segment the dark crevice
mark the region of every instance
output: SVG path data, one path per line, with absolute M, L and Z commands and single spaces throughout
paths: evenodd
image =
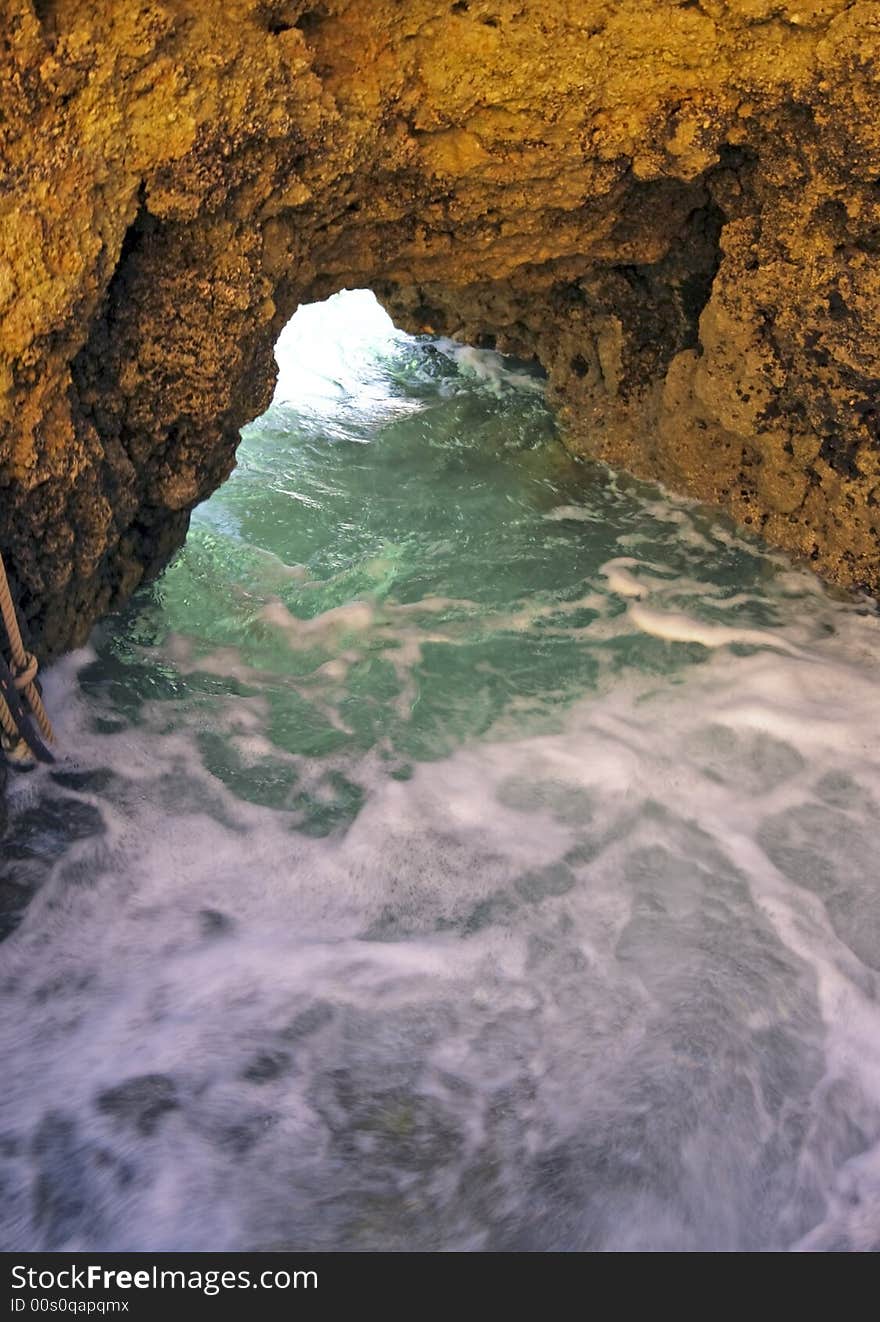
M 128 289 L 131 267 L 138 254 L 159 227 L 159 222 L 147 211 L 144 186 L 141 185 L 138 210 L 123 239 L 118 260 L 104 297 L 102 311 L 94 320 L 90 336 L 71 364 L 71 374 L 78 398 L 80 416 L 88 418 L 102 431 L 111 423 L 102 407 L 102 401 L 113 396 L 113 375 L 109 365 L 112 356 L 109 351 L 114 336 L 117 320 L 125 317 L 128 300 Z
M 34 12 L 36 17 L 45 31 L 50 35 L 56 35 L 58 0 L 32 0 Z
M 672 359 L 680 352 L 700 348 L 699 329 L 700 316 L 709 300 L 721 257 L 719 242 L 725 215 L 714 202 L 708 201 L 686 214 L 678 239 L 660 262 L 648 265 L 621 265 L 613 268 L 600 292 L 602 313 L 615 315 L 622 324 L 624 335 L 622 393 L 625 397 L 646 380 L 664 375 Z
M 725 218 L 717 204 L 711 203 L 695 211 L 689 218 L 688 225 L 692 244 L 700 249 L 700 259 L 695 269 L 683 277 L 679 286 L 679 298 L 683 321 L 682 349 L 694 348 L 699 345 L 699 319 L 710 298 L 712 288 L 721 262 L 720 237 Z
M 301 14 L 293 25 L 307 37 L 315 33 L 328 16 L 328 11 L 324 5 L 319 4 Z
M 302 14 L 299 13 L 300 5 L 287 0 L 264 0 L 258 11 L 258 18 L 265 31 L 273 36 L 279 36 L 286 32 L 296 29 L 307 31 L 310 25 L 315 26 L 327 15 L 323 4 L 316 5 Z

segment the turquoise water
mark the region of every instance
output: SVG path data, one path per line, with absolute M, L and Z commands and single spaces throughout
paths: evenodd
M 48 678 L 65 756 L 59 769 L 17 778 L 0 893 L 6 931 L 0 966 L 13 1011 L 0 1035 L 17 1071 L 1 1103 L 4 1246 L 20 1248 L 865 1249 L 880 1244 L 880 910 L 877 903 L 878 617 L 694 505 L 566 454 L 534 368 L 443 341 L 416 341 L 395 330 L 369 294 L 347 294 L 300 312 L 279 341 L 280 382 L 271 410 L 244 431 L 237 472 L 195 515 L 187 545 L 165 573 Z
M 268 709 L 266 732 L 273 748 L 304 757 L 343 755 L 351 762 L 376 750 L 396 776 L 410 775 L 414 763 L 443 757 L 474 738 L 564 728 L 566 706 L 624 674 L 658 674 L 676 682 L 708 656 L 701 644 L 675 647 L 629 624 L 627 607 L 644 592 L 631 584 L 619 595 L 612 582 L 635 551 L 655 598 L 729 627 L 758 628 L 784 622 L 799 602 L 815 605 L 815 585 L 697 509 L 658 500 L 658 491 L 567 455 L 543 400 L 540 378 L 504 365 L 499 356 L 416 342 L 396 332 L 369 295 L 352 295 L 311 315 L 288 346 L 292 366 L 269 413 L 245 431 L 236 475 L 195 517 L 186 550 L 153 590 L 97 637 L 98 662 L 81 680 L 99 699 L 112 693 L 112 709 L 138 721 L 145 700 L 166 700 L 209 711 L 216 695 L 261 696 Z M 279 808 L 293 804 L 275 763 L 262 775 L 238 764 L 227 739 L 209 726 L 200 733 L 206 765 L 239 795 Z M 317 339 L 344 333 L 339 361 L 326 364 L 326 348 L 307 359 Z

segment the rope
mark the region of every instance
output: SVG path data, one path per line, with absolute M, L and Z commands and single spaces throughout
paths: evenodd
M 17 727 L 4 697 L 0 694 L 0 725 L 5 733 L 17 743 L 19 739 Z
M 17 725 L 4 697 L 0 693 L 0 748 L 11 760 L 30 760 L 31 754 L 25 741 L 20 736 Z
M 22 692 L 31 708 L 40 730 L 47 742 L 54 742 L 54 733 L 35 681 L 38 668 L 37 658 L 25 650 L 18 623 L 3 559 L 0 552 L 0 611 L 9 641 L 11 656 L 11 669 L 17 689 Z M 5 700 L 0 694 L 0 724 L 5 732 L 18 743 L 19 737 L 15 721 Z

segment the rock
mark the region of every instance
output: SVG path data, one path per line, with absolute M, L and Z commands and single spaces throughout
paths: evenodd
M 154 1134 L 166 1113 L 177 1110 L 180 1104 L 178 1099 L 176 1085 L 172 1079 L 162 1074 L 147 1074 L 130 1078 L 117 1086 L 102 1092 L 96 1097 L 96 1105 L 99 1110 L 114 1117 L 122 1124 L 132 1128 L 141 1135 L 148 1136 Z
M 33 1134 L 29 1148 L 35 1174 L 31 1191 L 32 1211 L 31 1239 L 41 1250 L 58 1250 L 75 1246 L 87 1240 L 105 1239 L 107 1234 L 106 1210 L 115 1195 L 131 1181 L 131 1171 L 124 1162 L 86 1137 L 80 1130 L 77 1119 L 68 1112 L 53 1110 L 43 1116 Z
M 30 901 L 50 875 L 53 866 L 72 843 L 102 836 L 105 828 L 98 808 L 72 797 L 43 794 L 35 803 L 19 812 L 4 828 L 0 853 L 0 942 L 12 933 L 19 924 Z M 93 858 L 72 861 L 71 868 L 83 874 L 82 884 L 89 884 L 98 869 Z M 0 758 L 0 820 L 5 820 L 6 811 L 3 799 L 3 764 Z
M 214 909 L 201 909 L 198 916 L 201 933 L 207 937 L 216 937 L 225 935 L 234 929 L 234 921 L 229 915 Z
M 51 797 L 44 794 L 37 802 L 17 815 L 4 841 L 4 856 L 6 860 L 20 860 L 37 859 L 53 862 L 74 842 L 98 836 L 104 833 L 105 827 L 99 809 L 70 796 Z
M 259 1085 L 277 1080 L 292 1067 L 292 1059 L 288 1052 L 277 1050 L 266 1050 L 258 1053 L 248 1062 L 241 1074 L 241 1078 L 251 1083 Z
M 447 332 L 542 361 L 572 447 L 714 503 L 838 582 L 880 589 L 880 355 L 877 235 L 880 224 L 880 14 L 867 0 L 713 3 L 501 0 L 323 0 L 212 0 L 184 9 L 168 0 L 100 0 L 62 5 L 4 0 L 0 58 L 0 541 L 29 640 L 44 661 L 85 639 L 94 621 L 162 567 L 185 536 L 190 510 L 231 471 L 240 426 L 267 406 L 274 380 L 273 342 L 296 306 L 346 287 L 374 287 L 400 324 L 417 331 Z

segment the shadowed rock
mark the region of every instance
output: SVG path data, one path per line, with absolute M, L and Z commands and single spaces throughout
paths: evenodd
M 164 1116 L 179 1107 L 176 1086 L 173 1080 L 162 1074 L 148 1074 L 134 1077 L 111 1089 L 103 1091 L 95 1100 L 99 1110 L 114 1117 L 118 1121 L 137 1130 L 141 1135 L 149 1136 L 155 1133 Z

